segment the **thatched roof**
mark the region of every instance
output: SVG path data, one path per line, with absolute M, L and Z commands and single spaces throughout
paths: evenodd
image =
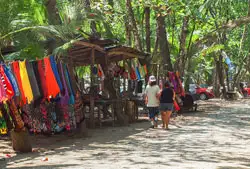
M 115 41 L 113 40 L 105 39 L 107 40 L 95 39 L 93 39 L 89 40 L 81 40 L 73 43 L 73 45 L 68 51 L 68 59 L 72 60 L 74 66 L 81 66 L 90 65 L 92 62 L 96 64 L 102 64 L 112 62 L 116 62 L 124 60 L 133 58 L 137 58 L 144 59 L 147 54 L 130 47 L 123 46 L 117 45 Z M 94 58 L 92 58 L 93 54 L 94 52 Z

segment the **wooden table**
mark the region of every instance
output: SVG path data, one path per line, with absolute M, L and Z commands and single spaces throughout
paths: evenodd
M 105 117 L 108 115 L 106 114 L 111 114 L 112 118 L 112 124 L 114 127 L 115 118 L 115 114 L 113 105 L 115 101 L 114 100 L 104 99 L 99 99 L 94 101 L 94 106 L 97 107 L 98 107 L 98 119 L 100 127 L 102 127 L 102 122 L 106 120 L 101 120 L 101 110 L 103 107 L 103 116 Z M 85 100 L 83 101 L 84 105 L 85 106 L 89 106 L 90 108 L 90 102 L 89 100 Z M 108 109 L 110 105 L 111 106 L 112 106 L 111 111 L 110 113 Z M 88 112 L 91 113 L 95 113 L 93 112 Z M 95 123 L 95 119 L 94 122 L 92 123 Z

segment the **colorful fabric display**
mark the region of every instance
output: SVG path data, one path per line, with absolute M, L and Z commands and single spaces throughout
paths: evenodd
M 54 60 L 54 56 L 50 56 L 50 60 L 52 69 L 54 74 L 56 78 L 57 83 L 60 89 L 61 92 L 63 89 L 63 88 L 60 77 L 58 71 L 55 59 Z
M 1 110 L 0 111 L 0 134 L 4 135 L 7 134 L 7 125 L 5 121 L 4 117 Z
M 33 100 L 36 100 L 41 96 L 40 93 L 37 82 L 34 71 L 32 64 L 30 62 L 26 62 L 26 67 L 30 83 L 30 84 L 32 91 L 33 96 Z
M 0 103 L 7 100 L 7 97 L 6 92 L 4 88 L 4 84 L 2 82 L 1 77 L 1 73 L 0 75 Z
M 137 80 L 141 80 L 141 75 L 138 67 L 136 67 L 136 74 Z
M 60 89 L 56 80 L 56 78 L 53 72 L 50 61 L 49 57 L 45 57 L 47 58 L 44 58 L 45 70 L 45 76 L 47 89 L 48 93 L 48 97 L 47 97 L 48 99 L 55 98 L 59 94 L 60 90 Z
M 12 87 L 12 83 L 11 85 L 10 81 L 6 75 L 4 71 L 4 69 L 2 65 L 0 65 L 0 74 L 3 86 L 4 86 L 5 92 L 8 99 L 11 99 L 15 94 L 14 89 Z
M 30 104 L 33 100 L 33 95 L 29 79 L 26 67 L 26 61 L 23 61 L 19 62 L 20 73 L 21 81 L 25 95 L 25 99 L 27 99 L 27 103 Z
M 70 93 L 69 97 L 70 95 L 69 104 L 74 104 L 75 102 L 74 98 L 74 94 L 70 79 L 69 73 L 68 72 L 67 67 L 68 66 L 64 65 L 64 70 L 66 81 L 67 85 L 68 83 L 69 90 L 71 94 Z
M 13 72 L 16 79 L 17 84 L 19 88 L 20 94 L 20 99 L 19 106 L 21 106 L 25 104 L 26 104 L 26 98 L 25 96 L 23 87 L 20 74 L 20 70 L 19 63 L 16 61 L 11 64 L 12 72 Z
M 130 77 L 131 80 L 136 80 L 136 76 L 135 69 L 133 68 L 131 68 Z
M 16 96 L 20 96 L 19 88 L 18 87 L 17 82 L 10 68 L 5 65 L 3 65 L 4 71 L 6 75 L 10 81 L 11 84 L 13 89 L 14 89 L 15 95 Z

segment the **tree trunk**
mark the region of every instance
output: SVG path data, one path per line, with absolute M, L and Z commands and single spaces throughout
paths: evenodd
M 180 76 L 183 76 L 184 74 L 186 59 L 186 53 L 187 55 L 186 46 L 186 42 L 188 31 L 188 26 L 189 18 L 190 17 L 186 16 L 183 18 L 183 22 L 180 38 L 180 44 L 179 61 L 180 61 L 179 64 L 179 68 Z
M 151 53 L 151 43 L 150 39 L 151 41 L 150 34 L 151 34 L 150 29 L 150 7 L 145 7 L 145 21 L 146 37 L 146 51 L 149 53 Z
M 164 66 L 164 70 L 173 71 L 173 69 L 170 56 L 169 44 L 168 43 L 166 30 L 165 25 L 165 18 L 162 14 L 159 14 L 158 18 L 157 16 L 157 35 L 159 39 L 159 43 L 161 58 L 162 56 Z
M 48 15 L 48 20 L 50 25 L 60 25 L 62 23 L 57 9 L 56 4 L 57 3 L 56 0 L 48 0 L 46 4 L 46 7 Z
M 140 38 L 136 22 L 134 15 L 134 13 L 132 7 L 131 0 L 126 0 L 126 4 L 128 15 L 129 22 L 131 23 L 132 32 L 133 32 L 135 40 L 135 46 L 138 50 L 142 51 L 141 39 Z

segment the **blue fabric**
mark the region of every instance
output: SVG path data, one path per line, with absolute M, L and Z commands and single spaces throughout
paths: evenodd
M 50 59 L 51 66 L 54 74 L 59 87 L 61 92 L 63 91 L 63 86 L 59 75 L 56 62 L 54 58 L 54 56 L 50 56 L 49 60 Z
M 14 89 L 15 95 L 16 96 L 20 96 L 20 93 L 17 82 L 10 68 L 5 65 L 3 65 L 4 71 L 9 80 L 11 84 L 13 89 Z
M 74 91 L 73 91 L 70 78 L 66 65 L 64 65 L 64 69 L 66 81 L 68 84 L 69 88 L 71 95 L 70 93 L 69 104 L 75 104 L 74 93 Z
M 226 60 L 225 61 L 227 65 L 230 65 L 231 61 L 228 57 L 224 59 Z
M 138 67 L 136 67 L 136 75 L 138 80 L 141 80 L 141 77 L 140 72 Z

